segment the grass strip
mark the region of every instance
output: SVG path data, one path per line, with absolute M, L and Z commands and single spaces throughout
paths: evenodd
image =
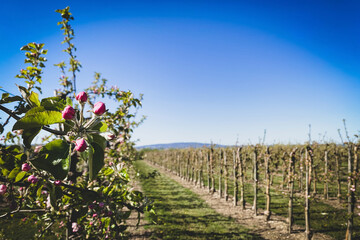
M 152 178 L 140 177 L 140 181 L 143 191 L 150 199 L 154 200 L 155 208 L 157 215 L 157 224 L 150 224 L 145 226 L 153 231 L 150 239 L 263 239 L 259 236 L 252 233 L 247 229 L 238 224 L 234 219 L 220 215 L 211 208 L 201 199 L 194 193 L 188 189 L 183 187 L 175 181 L 163 175 Z M 144 161 L 136 161 L 134 165 L 136 171 L 140 173 L 140 176 L 147 176 L 152 173 L 155 169 L 146 164 Z M 149 223 L 151 220 L 148 215 Z

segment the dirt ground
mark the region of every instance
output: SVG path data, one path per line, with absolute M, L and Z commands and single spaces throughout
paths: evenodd
M 231 217 L 243 226 L 249 229 L 254 233 L 261 235 L 265 239 L 275 240 L 284 239 L 296 240 L 300 239 L 304 239 L 304 227 L 295 225 L 293 227 L 293 233 L 289 235 L 287 228 L 286 219 L 280 216 L 272 215 L 270 221 L 266 221 L 264 214 L 262 209 L 258 209 L 258 216 L 255 217 L 250 204 L 247 204 L 245 210 L 241 210 L 240 206 L 233 206 L 233 201 L 231 197 L 226 202 L 224 198 L 219 198 L 218 193 L 210 194 L 207 189 L 196 186 L 191 182 L 189 182 L 159 166 L 155 166 L 148 162 L 146 163 L 158 169 L 160 173 L 165 175 L 181 184 L 183 186 L 191 190 L 207 203 L 210 207 L 214 209 L 220 214 Z M 326 234 L 315 233 L 312 238 L 314 240 L 331 240 L 332 238 Z

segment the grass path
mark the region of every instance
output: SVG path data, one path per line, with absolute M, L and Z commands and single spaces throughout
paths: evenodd
M 148 197 L 155 201 L 155 207 L 157 214 L 157 224 L 150 224 L 146 227 L 152 229 L 151 239 L 262 239 L 262 238 L 236 223 L 234 219 L 222 216 L 209 207 L 204 201 L 198 198 L 196 194 L 185 188 L 173 180 L 163 175 L 152 178 L 141 178 L 140 180 L 143 190 Z M 143 161 L 136 161 L 134 165 L 136 169 L 142 176 L 146 176 L 155 170 Z

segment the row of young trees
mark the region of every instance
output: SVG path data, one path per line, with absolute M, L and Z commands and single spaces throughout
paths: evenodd
M 200 187 L 207 187 L 210 193 L 218 192 L 219 196 L 228 200 L 230 191 L 233 191 L 233 202 L 235 206 L 239 205 L 245 210 L 245 186 L 249 183 L 253 185 L 253 200 L 252 207 L 254 215 L 258 215 L 258 193 L 260 188 L 264 189 L 266 199 L 264 213 L 266 220 L 270 219 L 272 213 L 271 208 L 271 191 L 283 192 L 288 198 L 288 232 L 292 232 L 294 220 L 293 213 L 293 205 L 295 197 L 304 201 L 305 229 L 305 239 L 311 239 L 312 234 L 310 230 L 310 215 L 311 199 L 327 199 L 331 198 L 339 202 L 346 200 L 348 207 L 348 214 L 346 239 L 352 239 L 353 233 L 353 227 L 354 209 L 356 202 L 355 192 L 358 178 L 358 144 L 347 142 L 341 145 L 333 143 L 321 144 L 314 142 L 312 144 L 300 145 L 277 145 L 267 146 L 260 144 L 253 146 L 242 146 L 223 148 L 212 146 L 208 148 L 192 149 L 174 149 L 146 152 L 146 159 L 155 164 L 160 165 Z M 322 192 L 319 188 L 320 184 L 324 186 Z M 229 189 L 230 184 L 234 189 Z
M 65 52 L 69 55 L 69 61 L 55 64 L 61 70 L 60 89 L 55 90 L 55 96 L 40 98 L 42 91 L 41 87 L 43 70 L 46 62 L 44 44 L 40 43 L 29 43 L 20 49 L 25 52 L 27 66 L 17 75 L 20 95 L 9 94 L 5 89 L 0 100 L 0 109 L 6 118 L 0 125 L 0 133 L 6 134 L 0 145 L 0 184 L 1 218 L 11 218 L 19 213 L 27 214 L 29 221 L 37 223 L 38 230 L 35 237 L 43 239 L 53 236 L 62 239 L 118 239 L 122 237 L 127 226 L 126 221 L 132 211 L 143 212 L 147 210 L 151 211 L 151 205 L 141 192 L 132 190 L 128 184 L 130 180 L 125 164 L 135 159 L 137 154 L 130 139 L 133 127 L 140 123 L 134 121 L 136 109 L 141 105 L 141 96 L 136 99 L 131 91 L 121 91 L 115 86 L 109 87 L 106 80 L 96 73 L 94 83 L 83 91 L 76 91 L 76 77 L 82 66 L 75 56 L 76 49 L 73 43 L 74 31 L 69 23 L 74 19 L 68 8 L 56 10 L 61 16 L 60 25 L 64 35 Z M 96 100 L 108 97 L 116 103 L 116 109 L 107 110 L 104 103 Z M 43 138 L 44 143 L 35 147 L 33 141 L 41 133 L 51 134 Z M 10 237 L 7 232 L 1 232 L 0 237 Z M 12 131 L 3 132 L 10 127 Z M 11 119 L 16 120 L 13 125 Z

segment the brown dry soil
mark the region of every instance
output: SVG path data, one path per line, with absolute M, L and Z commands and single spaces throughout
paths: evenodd
M 293 234 L 288 234 L 286 219 L 280 216 L 272 215 L 270 221 L 265 221 L 264 210 L 262 209 L 258 209 L 258 215 L 254 217 L 254 213 L 251 209 L 251 205 L 247 203 L 245 211 L 238 206 L 233 206 L 233 200 L 230 196 L 227 202 L 224 198 L 219 198 L 219 194 L 210 194 L 206 188 L 202 188 L 199 186 L 195 186 L 193 182 L 189 182 L 176 175 L 173 173 L 166 170 L 162 167 L 153 165 L 149 162 L 146 163 L 157 169 L 162 174 L 176 181 L 184 187 L 189 189 L 195 193 L 219 214 L 235 219 L 239 224 L 251 230 L 251 232 L 260 235 L 263 239 L 278 240 L 286 239 L 293 240 L 300 240 L 304 239 L 304 226 L 293 225 Z M 142 215 L 141 223 L 138 228 L 136 228 L 137 218 L 136 214 L 129 217 L 131 218 L 128 222 L 131 226 L 129 227 L 130 239 L 148 239 L 151 234 L 150 229 L 144 229 L 144 226 L 147 224 Z M 331 236 L 319 233 L 315 233 L 312 237 L 313 240 L 332 240 Z M 137 181 L 134 186 L 138 189 L 142 190 Z

